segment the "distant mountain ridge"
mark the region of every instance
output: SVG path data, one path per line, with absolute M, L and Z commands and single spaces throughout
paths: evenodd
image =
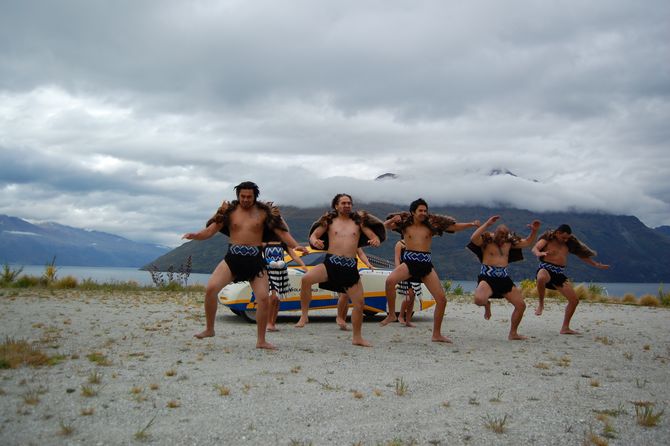
M 70 227 L 51 222 L 34 224 L 16 217 L 0 215 L 0 263 L 23 264 L 44 264 L 56 257 L 56 264 L 63 266 L 84 266 L 139 267 L 167 252 L 169 248 L 152 244 L 135 242 L 113 234 Z
M 597 260 L 613 266 L 610 270 L 599 270 L 589 266 L 573 256 L 569 259 L 568 275 L 576 281 L 669 283 L 670 279 L 670 237 L 657 230 L 649 228 L 634 216 L 611 215 L 598 213 L 538 212 L 516 209 L 463 206 L 437 206 L 429 208 L 431 213 L 451 215 L 459 221 L 485 220 L 492 215 L 502 215 L 501 221 L 520 234 L 527 235 L 526 225 L 538 218 L 542 223 L 541 232 L 564 223 L 570 224 L 576 236 L 598 252 Z M 441 279 L 466 280 L 476 280 L 480 265 L 474 255 L 465 249 L 472 231 L 468 230 L 454 234 L 446 234 L 433 240 L 433 262 Z M 178 268 L 191 254 L 193 265 L 193 272 L 210 273 L 224 256 L 228 238 L 218 233 L 215 237 L 205 241 L 190 241 L 156 259 L 152 263 L 162 270 L 171 265 Z M 305 243 L 310 225 L 325 212 L 325 208 L 308 208 L 282 207 L 282 214 L 290 225 L 291 232 L 299 242 Z M 524 250 L 525 261 L 510 264 L 510 271 L 514 279 L 534 278 L 538 260 L 528 250 Z M 404 210 L 408 207 L 384 203 L 357 204 L 356 209 L 365 209 L 383 220 L 390 212 Z M 400 235 L 390 231 L 387 241 L 378 248 L 366 248 L 366 252 L 393 260 L 393 249 Z

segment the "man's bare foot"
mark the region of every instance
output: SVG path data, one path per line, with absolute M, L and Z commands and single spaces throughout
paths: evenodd
M 349 329 L 349 328 L 346 323 L 346 321 L 338 317 L 336 319 L 336 323 L 340 329 L 340 330 L 344 331 L 348 331 Z
M 439 342 L 448 343 L 452 343 L 452 340 L 445 336 L 441 335 L 436 336 L 434 335 L 431 340 L 433 342 Z
M 360 339 L 353 339 L 352 341 L 352 345 L 367 347 L 372 347 L 372 344 L 364 339 L 362 338 L 358 338 Z
M 381 327 L 382 326 L 385 326 L 392 322 L 396 322 L 397 320 L 397 316 L 396 318 L 394 314 L 393 316 L 389 314 L 385 319 L 380 322 Z
M 257 349 L 261 349 L 276 350 L 277 348 L 276 346 L 268 342 L 264 341 L 265 342 L 257 342 L 256 347 Z
M 539 304 L 535 311 L 535 315 L 539 316 L 542 315 L 543 311 L 543 304 Z
M 406 322 L 404 318 L 403 317 L 399 317 L 397 320 L 399 324 L 404 325 L 405 325 L 405 321 Z
M 407 327 L 413 328 L 417 326 L 416 325 L 409 321 L 406 321 L 404 325 Z
M 194 335 L 195 338 L 199 339 L 203 339 L 209 337 L 213 337 L 215 334 L 214 330 L 207 330 L 207 329 L 203 331 Z
M 299 320 L 295 325 L 295 327 L 300 328 L 304 327 L 308 322 L 308 318 L 306 317 L 301 316 Z
M 580 335 L 581 333 L 577 331 L 568 328 L 566 329 L 561 329 L 560 334 L 575 335 Z
M 267 327 L 267 331 L 272 332 L 277 332 L 280 330 L 274 325 L 270 326 L 269 324 Z
M 512 334 L 511 332 L 508 337 L 508 340 L 525 340 L 528 338 L 525 336 L 519 335 L 518 333 Z
M 485 320 L 490 320 L 490 319 L 492 315 L 491 311 L 491 307 L 490 302 L 486 302 L 488 303 L 485 306 L 485 311 L 484 316 Z

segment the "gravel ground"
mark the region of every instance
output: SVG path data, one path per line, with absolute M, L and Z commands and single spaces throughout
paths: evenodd
M 495 302 L 491 321 L 484 321 L 481 309 L 463 300 L 449 303 L 442 330 L 455 341 L 449 345 L 429 342 L 433 316 L 431 310 L 415 315 L 416 328 L 381 327 L 373 317 L 364 324 L 364 335 L 375 348 L 352 347 L 349 332 L 338 331 L 332 311 L 314 312 L 306 329 L 295 329 L 296 315 L 280 316 L 280 332 L 268 335 L 279 351 L 255 350 L 255 327 L 221 307 L 217 318 L 217 336 L 200 342 L 191 336 L 205 325 L 200 296 L 180 293 L 0 290 L 0 334 L 2 340 L 27 341 L 61 361 L 52 366 L 0 369 L 0 442 L 4 445 L 87 444 L 145 444 L 412 445 L 491 445 L 669 444 L 670 413 L 661 414 L 655 427 L 644 427 L 637 423 L 636 408 L 648 402 L 654 415 L 667 407 L 670 400 L 670 341 L 668 335 L 670 313 L 667 309 L 584 303 L 578 308 L 572 327 L 583 331 L 581 336 L 558 335 L 564 304 L 549 300 L 543 316 L 535 317 L 531 301 L 520 329 L 529 341 L 507 341 L 511 305 Z

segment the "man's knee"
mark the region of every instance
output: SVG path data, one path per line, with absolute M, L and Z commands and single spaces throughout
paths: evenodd
M 446 304 L 446 295 L 443 291 L 442 293 L 436 293 L 433 297 L 437 304 Z
M 484 293 L 475 293 L 474 298 L 474 303 L 477 305 L 482 306 L 487 304 L 488 298 Z
M 259 304 L 264 303 L 262 304 L 266 304 L 270 302 L 270 299 L 269 294 L 265 293 L 254 293 L 255 297 L 255 301 Z
M 513 307 L 514 305 L 515 310 L 521 311 L 525 311 L 526 307 L 526 303 L 525 302 L 522 298 L 517 298 L 513 303 Z

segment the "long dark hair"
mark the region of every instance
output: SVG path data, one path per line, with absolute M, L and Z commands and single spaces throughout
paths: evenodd
M 258 197 L 260 193 L 259 188 L 254 182 L 249 181 L 245 181 L 234 187 L 234 189 L 237 197 L 239 200 L 240 191 L 245 189 L 249 189 L 253 191 L 255 200 L 257 200 Z

